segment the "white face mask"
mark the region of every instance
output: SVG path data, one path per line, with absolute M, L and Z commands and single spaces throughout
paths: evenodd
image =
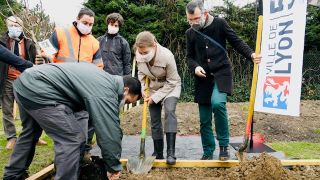
M 114 34 L 118 33 L 119 29 L 119 27 L 115 27 L 111 25 L 108 25 L 108 33 L 110 34 Z
M 15 39 L 19 38 L 22 32 L 23 32 L 21 27 L 17 27 L 13 26 L 12 27 L 8 27 L 9 34 L 8 32 L 8 34 L 10 38 Z
M 77 21 L 77 28 L 82 34 L 86 35 L 91 33 L 92 27 L 93 26 L 90 27 L 85 25 L 79 21 Z
M 151 61 L 153 59 L 154 55 L 155 55 L 154 50 L 150 50 L 149 53 L 142 55 L 137 51 L 136 50 L 136 54 L 137 58 L 144 62 L 148 62 L 147 63 Z

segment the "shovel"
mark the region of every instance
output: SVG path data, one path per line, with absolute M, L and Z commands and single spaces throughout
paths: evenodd
M 254 64 L 253 76 L 251 88 L 249 104 L 248 117 L 247 115 L 246 129 L 244 137 L 244 141 L 241 145 L 236 155 L 240 161 L 242 161 L 247 158 L 245 157 L 244 156 L 244 152 L 247 148 L 249 143 L 249 141 L 252 125 L 254 109 L 255 97 L 258 72 L 258 65 L 256 64 Z M 258 26 L 257 35 L 255 54 L 260 54 L 261 46 L 262 25 L 262 16 L 259 16 Z
M 146 135 L 147 119 L 147 114 L 148 102 L 144 100 L 143 109 L 142 126 L 141 133 L 140 152 L 138 157 L 135 157 L 129 158 L 126 166 L 128 171 L 133 173 L 134 174 L 144 174 L 148 173 L 151 169 L 153 165 L 153 163 L 156 157 L 155 156 L 147 157 L 146 158 L 145 151 L 145 139 Z M 146 77 L 146 82 L 145 87 L 146 85 L 145 93 L 146 97 L 148 97 L 149 91 L 149 79 L 150 78 Z

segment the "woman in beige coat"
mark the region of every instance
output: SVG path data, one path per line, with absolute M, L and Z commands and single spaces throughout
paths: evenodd
M 151 120 L 152 137 L 154 144 L 154 151 L 153 155 L 158 159 L 164 159 L 163 154 L 163 130 L 161 120 L 161 115 L 162 105 L 164 106 L 165 114 L 165 121 L 164 130 L 166 134 L 167 146 L 167 164 L 173 165 L 176 161 L 175 152 L 175 143 L 177 128 L 177 120 L 175 112 L 177 103 L 181 90 L 181 80 L 177 70 L 175 59 L 171 51 L 157 43 L 155 36 L 151 32 L 145 31 L 138 34 L 134 47 L 138 69 L 138 77 L 141 82 L 143 93 L 145 88 L 145 79 L 147 76 L 150 80 L 150 93 L 148 97 L 144 97 L 146 101 L 148 101 Z

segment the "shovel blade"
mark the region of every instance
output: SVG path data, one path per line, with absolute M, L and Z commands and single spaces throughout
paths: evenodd
M 153 165 L 153 163 L 156 157 L 154 156 L 150 156 L 152 157 L 147 157 L 141 158 L 137 157 L 129 158 L 126 166 L 128 171 L 134 174 L 147 174 L 151 169 Z

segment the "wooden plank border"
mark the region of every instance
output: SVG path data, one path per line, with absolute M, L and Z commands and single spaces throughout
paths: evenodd
M 47 167 L 43 169 L 37 173 L 33 175 L 26 179 L 27 180 L 41 180 L 48 177 L 49 176 L 54 172 L 54 164 L 52 164 Z
M 218 161 L 220 160 L 177 160 L 177 161 L 175 165 L 167 165 L 165 160 L 155 160 L 153 166 L 153 167 L 158 168 L 180 168 L 201 167 L 223 167 L 228 168 L 233 167 L 239 164 L 239 160 Z M 320 159 L 312 159 L 310 160 L 281 160 L 282 165 L 285 166 L 293 166 L 297 165 L 302 166 L 320 166 Z M 29 180 L 41 180 L 47 177 L 54 172 L 54 165 L 52 164 L 39 172 L 26 179 Z M 121 159 L 121 162 L 124 167 L 129 159 Z

